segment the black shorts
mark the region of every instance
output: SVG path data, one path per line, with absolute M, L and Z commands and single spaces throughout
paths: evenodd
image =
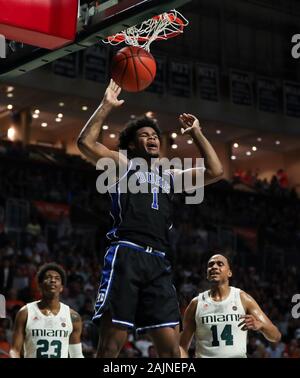
M 146 249 L 133 243 L 125 241 L 114 243 L 108 249 L 104 259 L 104 264 L 101 281 L 95 306 L 95 313 L 93 319 L 95 323 L 100 319 L 104 312 L 109 311 L 112 317 L 112 322 L 129 328 L 133 328 L 138 332 L 144 332 L 151 329 L 166 327 L 174 327 L 180 323 L 180 315 L 176 292 L 175 288 L 172 283 L 171 267 L 163 252 L 155 251 L 148 247 Z

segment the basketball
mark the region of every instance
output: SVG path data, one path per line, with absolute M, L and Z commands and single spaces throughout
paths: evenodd
M 156 73 L 156 63 L 154 58 L 151 53 L 148 52 L 142 48 L 133 46 L 129 46 L 119 50 L 114 57 L 112 62 L 111 75 L 114 81 L 124 90 L 130 92 L 138 92 L 143 90 L 149 86 L 154 80 Z

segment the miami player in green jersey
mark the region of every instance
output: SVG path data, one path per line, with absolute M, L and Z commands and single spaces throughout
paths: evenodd
M 201 293 L 191 301 L 185 312 L 183 324 L 183 331 L 180 338 L 181 357 L 188 357 L 188 352 L 193 335 L 195 336 L 196 352 L 196 357 L 203 358 L 246 358 L 247 332 L 249 330 L 260 332 L 265 338 L 271 342 L 278 342 L 281 338 L 281 334 L 277 328 L 266 315 L 254 299 L 244 291 L 229 285 L 229 280 L 232 275 L 231 267 L 227 258 L 223 255 L 217 254 L 210 258 L 207 265 L 207 278 L 211 286 L 210 290 Z
M 10 352 L 12 358 L 44 358 L 76 358 L 83 358 L 82 349 L 80 339 L 82 327 L 82 323 L 79 314 L 66 305 L 60 302 L 60 296 L 66 281 L 66 274 L 62 267 L 54 263 L 49 263 L 42 266 L 37 274 L 38 281 L 42 295 L 41 300 L 29 303 L 20 309 L 15 320 L 12 345 Z

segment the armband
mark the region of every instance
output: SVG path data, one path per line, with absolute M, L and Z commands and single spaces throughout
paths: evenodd
M 84 358 L 83 354 L 82 353 L 82 344 L 80 343 L 76 344 L 69 344 L 69 354 L 70 358 Z

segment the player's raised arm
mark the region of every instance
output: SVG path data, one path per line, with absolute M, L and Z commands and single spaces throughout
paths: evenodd
M 193 336 L 196 330 L 195 314 L 196 312 L 198 301 L 198 297 L 195 297 L 190 303 L 185 311 L 183 323 L 183 330 L 180 335 L 180 346 L 181 358 L 187 358 L 189 357 L 188 352 Z
M 70 310 L 71 314 L 71 318 L 73 326 L 73 330 L 70 336 L 69 341 L 69 352 L 70 358 L 84 358 L 83 354 L 82 353 L 81 334 L 82 330 L 82 323 L 80 315 L 75 311 L 71 309 Z
M 118 164 L 120 155 L 117 151 L 113 151 L 104 146 L 103 144 L 98 142 L 98 139 L 103 125 L 107 117 L 112 110 L 113 109 L 121 106 L 124 102 L 124 100 L 119 100 L 118 97 L 121 92 L 121 88 L 112 80 L 106 90 L 101 103 L 97 109 L 88 121 L 82 130 L 77 140 L 77 145 L 79 149 L 86 158 L 94 164 L 101 158 L 111 158 Z
M 239 325 L 242 330 L 251 330 L 261 332 L 266 339 L 271 342 L 278 342 L 281 338 L 281 334 L 278 329 L 271 321 L 262 310 L 255 300 L 249 295 L 241 290 L 241 300 L 246 312 L 246 314 L 243 318 L 241 323 Z
M 18 312 L 15 319 L 14 326 L 11 350 L 10 348 L 9 354 L 11 358 L 21 358 L 22 348 L 23 350 L 23 345 L 25 337 L 25 328 L 28 314 L 26 306 L 23 306 Z
M 199 121 L 193 114 L 182 113 L 179 118 L 182 126 L 181 130 L 182 134 L 189 134 L 193 139 L 193 140 L 200 152 L 202 157 L 204 158 L 205 169 L 204 178 L 204 185 L 210 184 L 219 180 L 223 174 L 223 168 L 221 163 L 214 149 L 202 132 Z M 192 175 L 193 182 L 197 174 L 202 174 L 198 171 L 203 168 L 199 168 L 195 167 L 181 172 L 181 173 Z M 180 172 L 174 172 L 176 177 Z M 187 190 L 190 188 L 184 188 Z

